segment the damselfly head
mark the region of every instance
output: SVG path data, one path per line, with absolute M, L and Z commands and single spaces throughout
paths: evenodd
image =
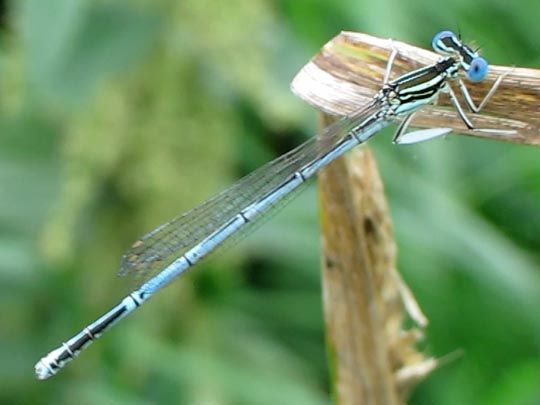
M 451 31 L 446 30 L 440 32 L 435 35 L 432 41 L 432 46 L 434 50 L 440 54 L 458 58 L 461 66 L 465 71 L 469 80 L 475 82 L 482 81 L 487 75 L 489 69 L 487 61 L 483 58 L 479 56 L 478 52 L 466 45 L 462 43 L 459 37 Z

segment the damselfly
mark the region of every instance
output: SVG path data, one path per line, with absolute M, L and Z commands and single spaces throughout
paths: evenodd
M 399 144 L 419 142 L 449 133 L 449 128 L 437 128 L 405 133 L 414 113 L 423 106 L 436 102 L 440 92 L 448 93 L 456 109 L 468 129 L 475 129 L 466 115 L 449 83 L 456 80 L 470 110 L 477 113 L 483 107 L 500 83 L 502 76 L 498 78 L 478 107 L 473 102 L 459 74 L 462 69 L 470 81 L 476 82 L 485 79 L 488 69 L 488 63 L 450 31 L 442 31 L 433 38 L 432 46 L 442 57 L 438 62 L 403 75 L 393 80 L 389 80 L 393 62 L 397 54 L 395 48 L 390 55 L 381 89 L 365 107 L 327 127 L 320 134 L 240 180 L 229 188 L 190 211 L 177 217 L 138 240 L 122 258 L 120 273 L 142 275 L 147 281 L 127 296 L 111 310 L 41 359 L 35 366 L 36 378 L 43 379 L 51 377 L 114 324 L 148 300 L 155 293 L 216 249 L 231 237 L 243 232 L 277 205 L 320 169 L 355 146 L 364 143 L 383 128 L 401 119 L 393 141 Z

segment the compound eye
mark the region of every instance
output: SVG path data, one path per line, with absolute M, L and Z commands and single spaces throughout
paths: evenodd
M 456 36 L 452 31 L 445 30 L 438 33 L 433 37 L 432 44 L 432 48 L 437 52 L 445 54 L 456 52 L 456 48 L 459 41 Z
M 482 81 L 487 75 L 489 69 L 487 61 L 481 57 L 475 57 L 471 62 L 467 71 L 467 76 L 470 81 L 477 82 Z

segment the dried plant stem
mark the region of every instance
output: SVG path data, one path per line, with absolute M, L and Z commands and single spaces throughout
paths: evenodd
M 419 330 L 404 332 L 402 328 L 406 308 L 413 308 L 410 312 L 418 324 L 425 325 L 427 321 L 395 269 L 396 247 L 393 238 L 392 226 L 381 180 L 373 157 L 368 148 L 363 147 L 334 162 L 319 174 L 321 206 L 323 289 L 328 351 L 336 404 L 350 405 L 359 404 L 401 404 L 413 385 L 430 372 L 436 365 L 436 361 L 426 358 L 414 349 L 414 344 L 423 337 Z M 415 375 L 414 379 L 400 378 L 404 370 L 410 370 L 407 375 Z M 322 120 L 329 124 L 330 118 L 326 115 Z

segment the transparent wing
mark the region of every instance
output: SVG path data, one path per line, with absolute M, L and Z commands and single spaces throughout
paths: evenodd
M 148 278 L 165 267 L 227 222 L 245 208 L 276 188 L 292 174 L 332 150 L 341 139 L 367 117 L 378 111 L 380 107 L 377 103 L 372 103 L 361 110 L 327 127 L 319 134 L 287 153 L 266 164 L 238 181 L 225 190 L 189 211 L 178 216 L 145 235 L 134 243 L 130 249 L 122 256 L 119 275 L 134 275 L 144 278 Z M 259 221 L 250 221 L 250 226 Z

